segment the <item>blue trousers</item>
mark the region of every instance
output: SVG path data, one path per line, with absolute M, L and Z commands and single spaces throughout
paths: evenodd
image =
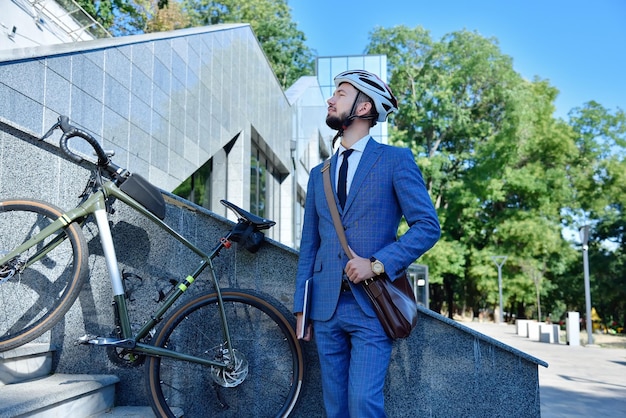
M 328 418 L 378 418 L 385 417 L 383 389 L 392 351 L 392 341 L 385 333 L 377 318 L 372 318 L 365 315 L 350 292 L 342 292 L 335 314 L 327 321 L 315 321 L 313 327 L 320 363 L 325 410 Z

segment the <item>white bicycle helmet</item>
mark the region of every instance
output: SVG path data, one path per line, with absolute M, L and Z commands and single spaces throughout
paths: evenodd
M 346 82 L 351 84 L 358 90 L 365 94 L 373 100 L 378 116 L 377 122 L 384 122 L 389 114 L 397 110 L 397 101 L 387 84 L 374 74 L 363 70 L 350 70 L 338 74 L 334 79 L 335 86 L 338 87 L 341 83 Z

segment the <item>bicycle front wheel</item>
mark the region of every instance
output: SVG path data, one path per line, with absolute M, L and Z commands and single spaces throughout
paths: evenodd
M 267 296 L 248 290 L 223 289 L 222 294 L 227 322 L 236 358 L 232 370 L 201 365 L 169 358 L 150 357 L 146 364 L 146 384 L 151 397 L 151 404 L 157 416 L 166 417 L 180 416 L 181 412 L 190 417 L 287 417 L 295 406 L 302 388 L 304 367 L 302 347 L 295 336 L 293 315 L 275 301 L 269 302 Z M 202 295 L 181 306 L 167 319 L 163 322 L 153 339 L 154 346 L 165 347 L 183 353 L 219 361 L 231 358 L 232 352 L 226 350 L 216 293 Z
M 77 224 L 69 224 L 38 244 L 26 249 L 20 254 L 0 266 L 0 351 L 8 350 L 24 344 L 38 337 L 48 330 L 62 318 L 72 305 L 79 293 L 88 271 L 88 250 L 82 231 Z M 28 240 L 62 215 L 62 210 L 47 203 L 35 200 L 16 199 L 0 201 L 0 255 L 7 254 Z

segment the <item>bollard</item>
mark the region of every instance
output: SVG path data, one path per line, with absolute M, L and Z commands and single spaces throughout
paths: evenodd
M 568 312 L 566 320 L 566 336 L 567 344 L 573 346 L 580 346 L 580 329 L 579 312 Z

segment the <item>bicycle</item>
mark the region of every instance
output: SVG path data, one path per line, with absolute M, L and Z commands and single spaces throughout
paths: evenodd
M 250 213 L 225 200 L 220 201 L 238 216 L 238 221 L 208 254 L 204 252 L 165 223 L 165 201 L 160 191 L 142 177 L 116 165 L 92 135 L 70 124 L 68 116 L 60 116 L 57 122 L 41 139 L 47 138 L 59 127 L 62 131 L 60 150 L 78 164 L 87 158 L 68 148 L 68 140 L 78 136 L 94 149 L 97 161 L 80 202 L 75 208 L 65 212 L 49 203 L 32 199 L 11 199 L 0 201 L 0 317 L 0 351 L 12 349 L 39 337 L 60 321 L 75 301 L 88 275 L 88 249 L 82 228 L 88 219 L 95 218 L 112 287 L 115 320 L 113 336 L 84 336 L 77 343 L 107 347 L 111 357 L 132 366 L 144 364 L 146 385 L 151 406 L 157 416 L 174 417 L 183 412 L 188 416 L 288 416 L 294 409 L 302 388 L 304 373 L 303 350 L 295 334 L 294 316 L 274 299 L 254 290 L 220 288 L 212 260 L 235 242 L 256 253 L 264 238 L 263 231 L 276 223 Z M 125 282 L 118 265 L 108 217 L 116 200 L 121 201 L 153 222 L 200 257 L 201 261 L 189 275 L 175 282 L 147 321 L 137 331 L 132 329 L 126 299 Z M 214 289 L 173 306 L 204 271 L 209 271 Z

